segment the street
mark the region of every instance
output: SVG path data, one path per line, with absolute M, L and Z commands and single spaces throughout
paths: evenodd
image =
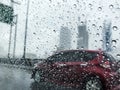
M 30 78 L 30 74 L 28 73 L 24 70 L 12 68 L 8 68 L 6 67 L 0 66 L 0 90 L 30 90 L 30 84 L 32 81 Z
M 6 67 L 2 65 L 0 65 L 0 90 L 73 90 L 72 88 L 67 88 L 58 86 L 58 87 L 56 86 L 44 83 L 39 83 L 39 85 L 36 81 L 35 83 L 34 80 L 30 79 L 31 75 L 30 71 L 27 71 L 22 69 L 16 68 L 12 68 Z M 77 89 L 73 89 L 75 90 Z

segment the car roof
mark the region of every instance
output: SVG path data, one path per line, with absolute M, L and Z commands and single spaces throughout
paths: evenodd
M 89 50 L 81 49 L 77 49 L 75 50 L 64 50 L 56 52 L 56 53 L 67 52 L 72 52 L 83 51 L 90 52 L 94 52 L 99 53 L 104 51 L 98 50 Z

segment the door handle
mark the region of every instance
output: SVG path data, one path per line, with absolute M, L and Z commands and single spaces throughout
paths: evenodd
M 84 64 L 80 64 L 80 66 L 87 66 L 89 64 L 85 63 Z

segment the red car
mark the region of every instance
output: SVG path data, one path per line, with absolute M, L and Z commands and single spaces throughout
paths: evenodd
M 111 90 L 120 84 L 120 80 L 119 65 L 113 57 L 109 54 L 103 51 L 99 50 L 98 51 L 94 50 L 69 50 L 67 51 L 62 51 L 51 56 L 47 58 L 47 59 L 36 64 L 33 71 L 32 76 L 36 81 L 43 82 L 41 81 L 56 83 L 57 85 L 61 85 L 73 87 L 78 88 L 81 90 Z

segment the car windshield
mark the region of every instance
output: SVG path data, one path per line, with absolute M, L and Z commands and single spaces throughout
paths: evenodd
M 112 62 L 116 60 L 115 59 L 112 55 L 108 53 L 104 53 L 103 55 L 105 60 L 108 60 Z

